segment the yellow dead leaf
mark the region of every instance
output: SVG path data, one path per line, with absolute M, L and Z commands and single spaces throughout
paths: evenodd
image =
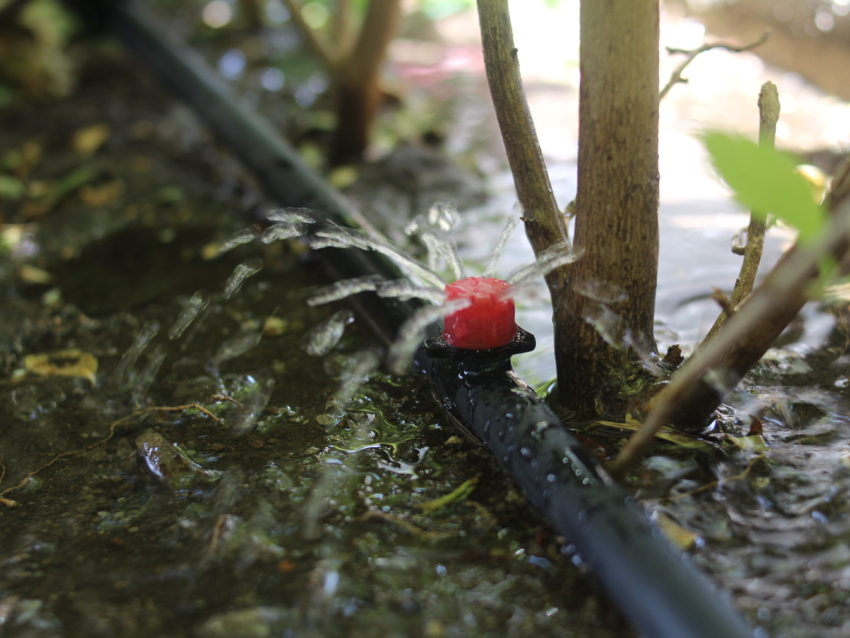
M 698 538 L 698 534 L 684 528 L 663 513 L 657 512 L 653 516 L 656 523 L 668 539 L 676 545 L 680 550 L 686 550 L 692 547 Z
M 659 439 L 687 448 L 693 449 L 710 450 L 715 448 L 708 442 L 697 438 L 687 433 L 672 428 L 668 426 L 664 426 L 656 432 L 654 436 Z M 600 426 L 635 432 L 641 428 L 642 423 L 637 421 L 627 421 L 625 422 L 599 421 L 592 424 L 590 427 Z
M 94 155 L 108 138 L 110 134 L 110 129 L 108 125 L 100 123 L 88 126 L 80 129 L 75 132 L 72 140 L 72 145 L 75 151 L 86 157 Z
M 24 358 L 24 366 L 27 371 L 33 374 L 46 377 L 53 376 L 63 376 L 84 378 L 94 385 L 96 380 L 95 376 L 98 368 L 98 360 L 92 354 L 73 348 L 53 352 L 28 355 Z
M 52 275 L 48 272 L 35 266 L 24 264 L 20 266 L 18 273 L 19 278 L 25 283 L 38 285 L 45 284 L 49 284 L 52 280 Z

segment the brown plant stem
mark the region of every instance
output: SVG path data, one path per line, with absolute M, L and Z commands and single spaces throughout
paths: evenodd
M 711 338 L 753 289 L 763 250 L 766 227 L 764 216 L 751 211 L 747 234 L 747 242 L 739 274 L 729 301 L 729 308 L 722 311 L 706 335 L 704 342 Z M 758 100 L 759 116 L 759 141 L 762 146 L 774 148 L 776 128 L 780 112 L 780 106 L 777 88 L 772 82 L 765 82 L 761 88 Z
M 507 0 L 477 0 L 477 4 L 488 83 L 519 201 L 522 208 L 526 234 L 536 255 L 556 244 L 567 241 L 568 235 L 565 217 L 558 208 L 523 89 L 519 66 L 518 52 L 514 45 Z M 555 301 L 553 284 L 559 278 L 551 274 L 547 279 Z
M 808 299 L 807 291 L 819 272 L 818 265 L 828 255 L 841 262 L 850 244 L 850 188 L 850 162 L 834 184 L 844 185 L 843 202 L 829 221 L 817 242 L 808 247 L 798 245 L 777 266 L 741 307 L 723 326 L 712 340 L 694 354 L 672 377 L 669 384 L 653 399 L 653 406 L 640 430 L 631 437 L 627 444 L 608 468 L 613 477 L 621 477 L 638 462 L 652 441 L 655 433 L 662 425 L 696 419 L 701 423 L 720 401 L 725 390 L 733 387 L 760 358 Z
M 390 42 L 396 33 L 401 16 L 401 0 L 371 0 L 355 43 L 352 48 L 338 64 L 333 75 L 335 89 L 337 122 L 330 157 L 331 165 L 337 165 L 360 159 L 367 146 L 372 124 L 382 98 L 379 82 L 380 66 L 385 57 Z
M 555 398 L 558 404 L 570 408 L 580 416 L 594 417 L 603 414 L 619 419 L 624 411 L 627 388 L 641 384 L 638 358 L 656 350 L 653 332 L 658 253 L 658 80 L 659 6 L 657 0 L 582 0 L 581 9 L 578 189 L 576 199 L 574 247 L 584 255 L 571 267 L 567 290 L 555 303 L 555 347 L 558 381 Z M 599 301 L 589 292 L 601 283 L 617 292 L 614 299 Z

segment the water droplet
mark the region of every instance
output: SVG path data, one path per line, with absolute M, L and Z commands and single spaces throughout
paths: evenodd
M 625 325 L 622 317 L 605 305 L 594 301 L 589 301 L 585 306 L 582 319 L 592 326 L 609 345 L 615 348 L 620 349 L 625 346 L 624 340 L 625 336 Z
M 439 270 L 439 265 L 442 260 L 449 269 L 455 280 L 464 278 L 464 273 L 455 243 L 450 237 L 441 233 L 437 233 L 431 230 L 427 230 L 419 233 L 419 237 L 425 245 L 428 252 L 428 260 L 429 268 L 434 271 Z
M 237 265 L 225 284 L 224 289 L 224 299 L 231 299 L 239 290 L 248 278 L 258 273 L 262 268 L 262 261 L 258 259 L 254 260 Z
M 447 202 L 437 202 L 431 206 L 426 214 L 417 216 L 405 227 L 404 231 L 408 236 L 420 233 L 427 230 L 436 230 L 445 233 L 449 232 L 455 228 L 460 221 L 460 217 L 454 205 Z
M 276 383 L 272 377 L 255 379 L 249 376 L 244 384 L 240 387 L 238 408 L 234 412 L 229 413 L 226 420 L 236 433 L 248 432 L 254 428 L 259 418 L 267 406 Z
M 592 280 L 583 282 L 574 286 L 576 292 L 590 299 L 603 303 L 617 303 L 625 301 L 628 297 L 625 291 L 622 287 L 611 282 L 599 280 Z
M 260 236 L 260 241 L 265 244 L 303 236 L 306 232 L 306 227 L 299 222 L 290 223 L 283 222 L 276 223 L 266 229 Z
M 367 275 L 367 276 L 343 280 L 337 282 L 329 286 L 322 288 L 314 295 L 307 300 L 308 305 L 315 306 L 333 302 L 364 291 L 375 291 L 385 281 L 380 275 Z
M 168 336 L 170 340 L 179 339 L 188 327 L 204 310 L 208 306 L 209 300 L 200 292 L 195 292 L 187 301 L 174 323 L 169 329 Z
M 247 228 L 239 231 L 222 243 L 218 251 L 219 255 L 223 254 L 239 246 L 252 242 L 256 236 L 256 232 L 251 228 Z
M 497 264 L 503 252 L 509 238 L 516 226 L 519 220 L 515 217 L 510 217 L 507 222 L 492 253 L 489 261 L 484 271 L 482 276 L 489 277 L 495 273 Z
M 377 290 L 378 294 L 383 297 L 398 298 L 403 300 L 416 299 L 422 299 L 435 304 L 442 304 L 445 300 L 445 293 L 443 289 L 439 289 L 428 287 L 417 286 L 410 281 L 401 279 L 383 283 Z
M 333 411 L 343 411 L 359 388 L 378 367 L 380 363 L 380 358 L 377 352 L 373 350 L 365 350 L 352 355 L 340 373 L 341 382 L 339 387 L 329 403 L 329 408 Z
M 519 268 L 510 273 L 505 279 L 515 288 L 528 283 L 538 277 L 544 276 L 553 270 L 564 265 L 575 262 L 582 255 L 582 251 L 574 250 L 568 242 L 564 242 L 555 245 L 543 251 L 533 263 Z
M 255 347 L 260 341 L 262 337 L 262 331 L 250 330 L 252 331 L 241 331 L 223 342 L 211 359 L 211 364 L 215 369 L 222 363 L 240 356 Z
M 345 309 L 337 312 L 324 322 L 315 328 L 310 334 L 305 349 L 307 353 L 313 356 L 320 356 L 326 354 L 332 350 L 335 345 L 339 342 L 344 332 L 345 327 L 354 321 L 354 314 L 350 311 Z
M 264 214 L 264 218 L 269 221 L 284 223 L 299 223 L 307 225 L 315 223 L 316 217 L 318 213 L 312 209 L 303 207 L 285 207 L 270 209 Z
M 471 305 L 469 299 L 454 299 L 439 306 L 422 308 L 413 314 L 402 326 L 395 342 L 391 345 L 388 355 L 388 361 L 392 370 L 399 374 L 404 373 L 409 365 L 413 354 L 421 342 L 428 326 L 442 318 L 446 315 Z
M 136 336 L 132 344 L 122 356 L 116 368 L 115 375 L 119 382 L 126 382 L 130 380 L 130 371 L 135 365 L 138 359 L 142 353 L 159 332 L 160 327 L 159 323 L 152 321 L 148 321 L 142 327 Z
M 726 393 L 735 387 L 740 379 L 738 375 L 731 370 L 727 369 L 710 369 L 703 376 L 703 381 L 710 387 L 718 393 L 722 395 Z
M 141 403 L 149 387 L 155 378 L 166 356 L 166 352 L 162 344 L 158 344 L 151 352 L 146 363 L 138 373 L 133 377 L 133 390 L 132 394 L 134 402 Z
M 437 228 L 445 232 L 451 231 L 458 225 L 460 218 L 456 208 L 452 204 L 445 202 L 437 202 L 429 208 L 427 219 L 432 228 Z
M 389 244 L 385 241 L 371 238 L 353 230 L 335 225 L 317 232 L 315 236 L 310 239 L 310 246 L 314 249 L 318 249 L 330 247 L 337 248 L 358 248 L 364 250 L 372 250 L 384 255 L 396 264 L 405 274 L 422 283 L 439 288 L 444 287 L 445 283 L 440 276 Z

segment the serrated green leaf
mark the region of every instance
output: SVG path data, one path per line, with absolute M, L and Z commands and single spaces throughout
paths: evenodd
M 769 147 L 759 145 L 743 137 L 716 132 L 706 132 L 702 138 L 717 171 L 730 187 L 738 201 L 758 215 L 766 216 L 772 214 L 797 230 L 804 241 L 811 239 L 823 228 L 825 216 L 822 208 L 813 198 L 811 185 L 796 171 L 796 164 L 791 156 Z

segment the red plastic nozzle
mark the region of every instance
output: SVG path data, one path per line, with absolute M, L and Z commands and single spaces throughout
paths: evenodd
M 509 285 L 506 281 L 494 278 L 480 277 L 469 277 L 446 285 L 445 289 L 447 300 L 471 299 L 470 305 L 445 317 L 443 336 L 448 343 L 456 348 L 479 350 L 502 347 L 512 342 L 516 331 L 515 316 L 515 307 L 512 299 L 506 294 Z

